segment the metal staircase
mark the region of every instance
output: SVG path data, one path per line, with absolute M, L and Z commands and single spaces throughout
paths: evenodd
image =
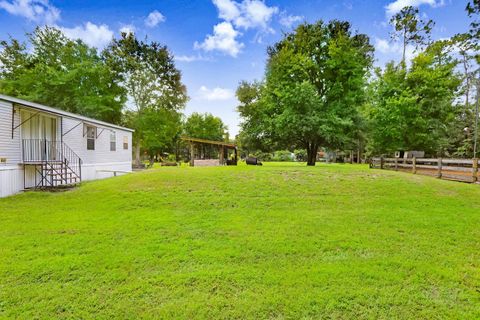
M 81 158 L 62 141 L 50 141 L 42 139 L 30 139 L 22 141 L 23 155 L 23 162 L 24 166 L 34 166 L 35 170 L 33 188 L 55 188 L 68 186 L 72 186 L 81 182 L 81 168 L 82 162 Z

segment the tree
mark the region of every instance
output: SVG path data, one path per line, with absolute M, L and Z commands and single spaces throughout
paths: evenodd
M 265 82 L 258 101 L 249 105 L 245 102 L 240 110 L 243 118 L 243 127 L 256 134 L 257 138 L 276 142 L 278 148 L 304 148 L 307 152 L 307 165 L 315 165 L 318 148 L 322 146 L 334 149 L 342 147 L 353 140 L 352 133 L 357 124 L 358 116 L 358 106 L 362 104 L 365 97 L 366 75 L 372 62 L 372 47 L 367 36 L 360 34 L 353 34 L 349 22 L 333 21 L 327 24 L 320 21 L 314 24 L 302 24 L 292 33 L 285 35 L 284 39 L 268 49 L 269 58 L 266 71 Z
M 132 108 L 129 114 L 129 123 L 135 130 L 134 136 L 135 158 L 136 163 L 140 165 L 140 155 L 142 147 L 147 148 L 154 148 L 146 151 L 152 152 L 160 147 L 169 145 L 178 135 L 178 130 L 172 130 L 178 123 L 179 111 L 184 108 L 187 98 L 186 89 L 181 80 L 181 73 L 175 66 L 173 57 L 169 52 L 167 47 L 156 42 L 139 41 L 133 33 L 122 33 L 120 40 L 115 38 L 104 53 L 110 68 L 122 77 L 122 85 L 127 92 Z M 168 127 L 168 136 L 159 132 L 160 127 Z M 172 121 L 166 124 L 165 121 Z
M 377 69 L 377 79 L 372 82 L 372 96 L 369 102 L 370 133 L 369 146 L 369 151 L 374 154 L 391 153 L 398 150 L 423 150 L 428 153 L 441 155 L 446 153 L 451 143 L 450 134 L 451 124 L 455 122 L 456 112 L 454 105 L 457 91 L 462 79 L 455 71 L 456 62 L 448 51 L 450 45 L 445 41 L 438 41 L 429 46 L 426 50 L 415 57 L 409 70 L 401 66 L 397 66 L 392 62 L 387 65 L 384 71 Z
M 467 13 L 468 13 L 469 17 L 475 17 L 475 20 L 471 22 L 470 27 L 470 34 L 477 39 L 480 39 L 480 19 L 479 21 L 478 16 L 480 13 L 480 0 L 473 0 L 468 2 L 466 9 Z
M 460 56 L 460 64 L 462 65 L 463 73 L 463 77 L 465 97 L 465 109 L 468 110 L 470 105 L 470 96 L 472 89 L 472 81 L 475 75 L 472 69 L 476 51 L 478 51 L 478 45 L 470 33 L 466 33 L 454 35 L 451 40 L 452 46 L 458 48 L 458 52 Z
M 178 157 L 177 143 L 181 137 L 182 127 L 182 121 L 181 123 L 182 114 L 173 110 L 169 110 L 164 108 L 152 109 L 154 108 L 148 108 L 143 111 L 141 118 L 135 111 L 127 111 L 125 115 L 126 121 L 127 124 L 131 124 L 132 127 L 142 128 L 142 148 L 149 156 L 151 160 L 156 156 L 160 156 L 166 153 L 170 153 L 174 154 Z
M 240 103 L 237 107 L 237 113 L 238 111 L 242 120 L 240 124 L 241 129 L 236 141 L 241 145 L 241 149 L 246 152 L 246 156 L 258 150 L 267 151 L 274 151 L 274 141 L 269 140 L 267 136 L 265 136 L 265 129 L 262 125 L 262 108 L 258 106 L 261 102 L 261 95 L 264 85 L 262 82 L 255 81 L 251 83 L 245 81 L 241 81 L 236 91 L 236 97 Z
M 418 7 L 406 6 L 399 12 L 390 19 L 390 22 L 394 28 L 394 32 L 392 34 L 392 38 L 396 40 L 401 37 L 403 46 L 402 57 L 402 62 L 405 66 L 406 54 L 406 49 L 409 44 L 413 44 L 417 50 L 419 45 L 426 44 L 435 23 L 431 20 L 425 21 L 420 18 Z
M 474 19 L 471 23 L 469 32 L 471 37 L 473 37 L 476 41 L 480 40 L 480 22 L 479 18 L 480 12 L 480 0 L 472 0 L 471 2 L 469 1 L 466 8 L 469 17 Z M 479 118 L 480 96 L 480 79 L 476 79 L 476 95 L 477 93 L 474 115 L 475 115 L 474 126 L 474 148 L 473 155 L 476 159 L 477 153 L 478 127 Z M 480 55 L 478 52 L 478 45 L 475 54 L 476 62 L 480 65 Z
M 209 113 L 199 114 L 201 113 L 193 112 L 186 120 L 184 126 L 184 134 L 189 137 L 209 140 L 218 141 L 224 141 L 227 132 L 227 128 L 220 118 L 216 117 Z
M 73 41 L 65 37 L 60 30 L 50 27 L 37 27 L 33 33 L 28 34 L 29 50 L 26 45 L 12 38 L 8 41 L 0 41 L 0 92 L 5 94 L 32 101 L 49 105 L 68 111 L 114 123 L 121 123 L 122 110 L 126 99 L 124 90 L 119 86 L 120 78 L 106 64 L 103 58 L 98 54 L 96 49 L 89 47 L 81 41 Z

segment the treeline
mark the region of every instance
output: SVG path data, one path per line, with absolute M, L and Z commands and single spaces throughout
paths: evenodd
M 449 39 L 432 42 L 430 35 L 434 24 L 432 20 L 423 20 L 417 8 L 406 7 L 391 18 L 392 38 L 402 44 L 402 57 L 399 63 L 390 62 L 383 68 L 374 68 L 374 49 L 368 36 L 353 31 L 349 22 L 335 20 L 327 23 L 320 21 L 314 24 L 302 24 L 274 45 L 268 48 L 268 57 L 264 80 L 256 82 L 241 82 L 236 93 L 240 103 L 238 110 L 242 118 L 241 129 L 238 139 L 246 153 L 256 153 L 287 149 L 292 151 L 299 148 L 306 150 L 308 165 L 314 165 L 317 152 L 321 149 L 332 150 L 359 150 L 368 156 L 386 154 L 390 155 L 399 150 L 422 150 L 433 156 L 475 157 L 478 131 L 479 65 L 479 25 L 480 1 L 476 0 L 467 4 L 466 13 L 471 20 L 470 29 Z M 414 56 L 410 61 L 407 54 L 409 47 L 414 49 Z
M 135 129 L 134 138 L 135 157 L 137 162 L 146 154 L 151 157 L 168 153 L 180 158 L 182 147 L 180 137 L 186 135 L 208 139 L 221 140 L 228 137 L 227 129 L 220 119 L 209 114 L 193 114 L 188 117 L 184 116 L 183 111 L 188 98 L 186 89 L 181 79 L 181 72 L 176 68 L 173 56 L 165 46 L 157 42 L 141 41 L 132 33 L 123 33 L 100 52 L 81 41 L 68 39 L 60 30 L 50 27 L 37 27 L 33 33 L 28 33 L 26 44 L 14 39 L 0 41 L 0 93 L 59 108 L 64 110 Z

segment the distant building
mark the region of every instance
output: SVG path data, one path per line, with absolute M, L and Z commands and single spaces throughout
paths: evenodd
M 0 197 L 11 195 L 25 189 L 44 188 L 52 188 L 76 184 L 83 180 L 93 180 L 112 176 L 118 173 L 130 172 L 132 168 L 132 134 L 133 130 L 35 103 L 3 95 L 0 95 Z

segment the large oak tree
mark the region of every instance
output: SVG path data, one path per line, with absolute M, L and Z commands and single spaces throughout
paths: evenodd
M 243 104 L 238 108 L 243 119 L 242 127 L 249 128 L 249 132 L 261 140 L 271 141 L 279 147 L 292 148 L 303 148 L 307 150 L 307 165 L 314 165 L 319 147 L 334 149 L 344 147 L 352 142 L 355 137 L 360 119 L 358 109 L 365 99 L 366 78 L 373 59 L 373 49 L 366 35 L 353 32 L 348 22 L 334 21 L 327 23 L 320 21 L 314 24 L 302 24 L 293 32 L 285 35 L 283 39 L 268 49 L 268 60 L 264 83 L 261 89 L 260 98 L 248 105 Z

